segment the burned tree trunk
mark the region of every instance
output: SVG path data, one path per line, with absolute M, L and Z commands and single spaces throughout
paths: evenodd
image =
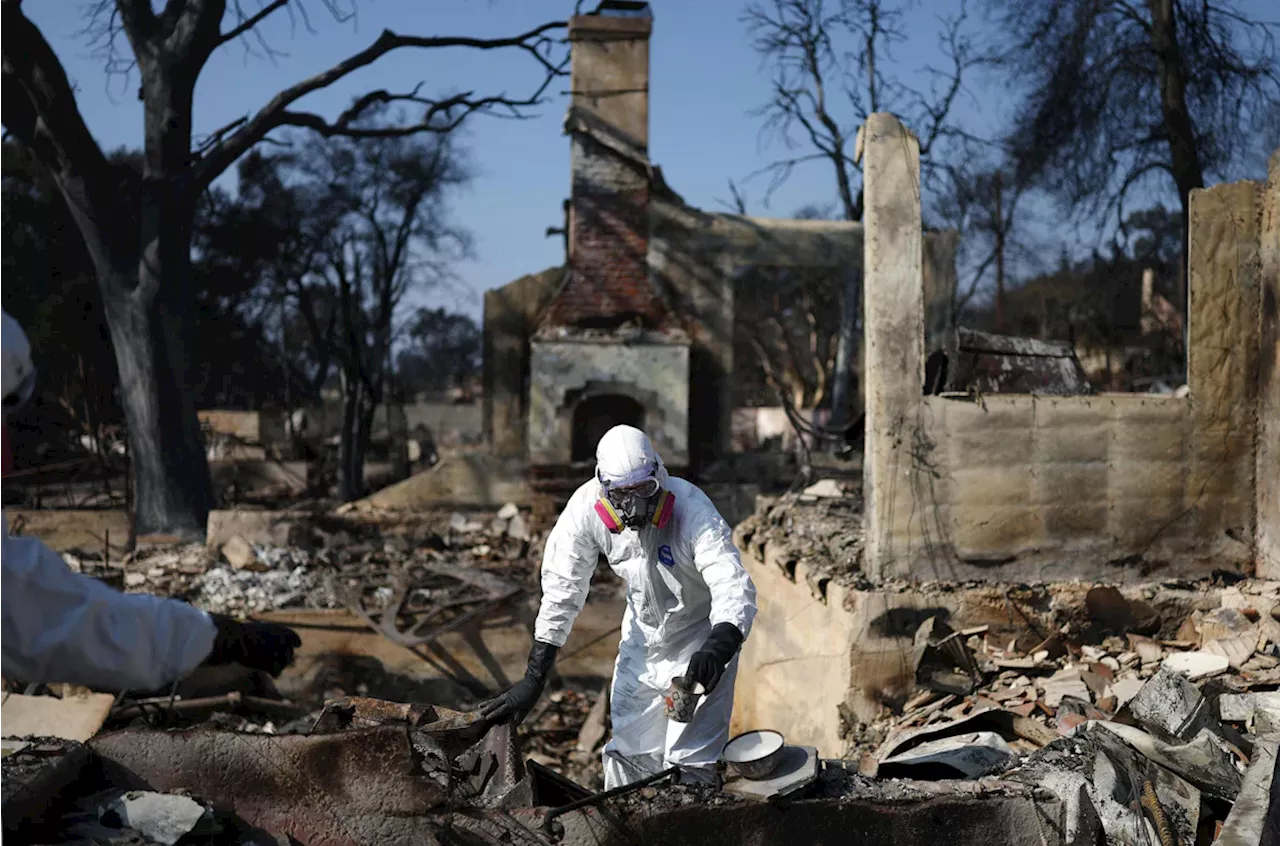
M 358 375 L 352 375 L 344 369 L 342 376 L 343 399 L 341 425 L 338 448 L 338 499 L 343 502 L 350 502 L 360 498 L 363 492 L 363 452 L 360 448 L 361 395 L 363 386 Z
M 136 285 L 103 285 L 104 302 L 119 369 L 137 493 L 135 518 L 138 533 L 165 532 L 192 537 L 203 536 L 207 515 L 213 504 L 212 484 L 190 380 L 194 330 L 194 298 L 190 256 L 195 184 L 189 167 L 193 82 L 169 71 L 162 78 L 144 67 L 145 140 Z
M 1186 100 L 1187 72 L 1177 37 L 1173 0 L 1148 0 L 1152 17 L 1151 40 L 1157 63 L 1164 131 L 1170 147 L 1171 168 L 1183 209 L 1184 222 L 1187 218 L 1190 190 L 1204 187 L 1204 176 L 1196 141 L 1194 125 Z
M 166 297 L 136 297 L 136 291 L 114 289 L 103 293 L 121 382 L 122 402 L 126 418 L 135 489 L 135 517 L 137 533 L 170 533 L 192 538 L 203 535 L 206 520 L 213 503 L 211 478 L 187 375 L 191 332 L 191 304 L 172 301 L 190 297 L 190 288 L 166 291 Z
M 1171 170 L 1178 192 L 1183 215 L 1181 230 L 1181 251 L 1178 286 L 1182 299 L 1186 302 L 1186 270 L 1189 247 L 1189 195 L 1192 190 L 1204 187 L 1204 174 L 1186 94 L 1187 72 L 1178 42 L 1173 0 L 1147 0 L 1152 18 L 1151 37 L 1157 65 L 1163 126 L 1169 144 Z

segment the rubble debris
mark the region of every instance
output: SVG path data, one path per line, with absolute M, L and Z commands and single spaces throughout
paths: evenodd
M 402 726 L 386 725 L 347 730 L 336 734 L 270 736 L 206 729 L 166 732 L 128 729 L 95 737 L 89 745 L 119 781 L 137 780 L 160 792 L 188 791 L 234 812 L 250 824 L 309 843 L 346 844 L 432 842 L 441 822 L 437 813 L 455 801 L 448 760 L 432 738 L 412 735 Z
M 265 572 L 270 569 L 270 565 L 260 560 L 252 545 L 240 535 L 234 535 L 225 543 L 221 546 L 220 551 L 224 559 L 237 571 L 246 570 L 257 572 Z
M 150 841 L 167 846 L 172 846 L 188 834 L 199 834 L 195 831 L 202 821 L 212 818 L 209 809 L 190 797 L 145 791 L 132 791 L 122 795 L 101 810 L 100 817 L 104 822 L 118 822 L 117 827 L 128 827 L 141 833 Z
M 880 761 L 879 774 L 885 776 L 906 770 L 906 774 L 911 774 L 911 768 L 931 765 L 949 768 L 965 778 L 976 778 L 994 772 L 1014 758 L 1015 753 L 998 733 L 985 731 L 952 736 L 925 742 Z
M 1082 677 L 1080 665 L 1070 664 L 1057 671 L 1040 685 L 1042 693 L 1041 701 L 1050 708 L 1057 708 L 1065 696 L 1073 697 L 1088 701 L 1090 697 L 1090 692 Z
M 393 642 L 408 647 L 424 645 L 474 619 L 480 619 L 496 610 L 521 592 L 521 588 L 483 570 L 452 567 L 426 562 L 414 562 L 393 577 L 389 586 L 366 583 L 355 588 L 335 587 L 335 592 L 342 597 L 348 608 Z M 398 624 L 401 619 L 408 622 L 403 629 Z
M 837 480 L 828 478 L 820 480 L 803 489 L 802 494 L 803 497 L 821 498 L 838 498 L 844 496 L 844 492 L 840 484 Z
M 971 650 L 965 642 L 968 633 L 955 631 L 937 616 L 931 616 L 924 621 L 916 632 L 913 645 L 913 656 L 916 667 L 915 676 L 918 684 L 933 691 L 963 695 L 970 693 L 981 680 L 981 672 Z
M 590 751 L 579 750 L 592 735 L 586 728 L 594 711 L 608 725 L 608 684 L 601 689 L 581 690 L 570 687 L 554 690 L 545 695 L 542 702 L 520 727 L 526 757 L 552 769 L 586 788 L 598 790 L 603 788 L 603 766 L 599 749 L 603 734 Z
M 66 684 L 63 696 L 41 695 L 27 695 L 5 692 L 0 707 L 0 724 L 5 738 L 51 737 L 69 741 L 84 742 L 94 735 L 104 724 L 114 701 L 113 695 L 92 692 L 85 688 L 78 689 Z
M 1252 759 L 1232 808 L 1223 825 L 1215 846 L 1267 846 L 1280 842 L 1280 807 L 1277 803 L 1277 790 L 1275 784 L 1275 774 L 1277 770 L 1277 750 L 1280 745 L 1280 731 L 1268 730 L 1260 736 Z M 1280 720 L 1268 725 L 1280 730 Z
M 228 567 L 215 567 L 203 574 L 198 583 L 196 604 L 214 613 L 237 615 L 247 615 L 291 606 L 316 589 L 316 581 L 305 565 L 299 565 L 290 569 L 272 569 L 262 572 L 247 570 L 235 570 Z
M 1133 717 L 1146 727 L 1166 737 L 1187 740 L 1194 736 L 1202 729 L 1211 726 L 1214 720 L 1207 701 L 1196 686 L 1187 678 L 1166 664 L 1143 687 L 1130 703 L 1129 707 Z
M 1264 692 L 1265 693 L 1253 692 L 1238 694 L 1225 694 L 1218 697 L 1219 713 L 1222 720 L 1229 721 L 1245 721 L 1251 719 L 1256 711 L 1265 710 L 1280 712 L 1280 691 Z
M 77 742 L 45 737 L 32 739 L 28 745 L 5 756 L 0 764 L 3 770 L 0 786 L 2 810 L 0 816 L 5 836 L 15 842 L 25 839 L 31 831 L 44 825 L 58 813 L 56 800 L 64 795 L 64 791 L 80 777 L 91 758 L 88 748 Z
M 1175 652 L 1164 659 L 1163 666 L 1181 674 L 1192 680 L 1197 680 L 1222 673 L 1231 666 L 1230 660 L 1222 655 L 1204 651 Z
M 808 502 L 798 494 L 757 497 L 755 512 L 735 528 L 735 541 L 744 554 L 750 554 L 762 561 L 768 560 L 781 562 L 793 575 L 797 565 L 802 561 L 817 583 L 828 580 L 847 585 L 863 585 L 862 569 L 864 542 L 861 519 L 863 507 L 861 493 L 856 492 L 840 497 L 822 497 Z
M 1201 729 L 1192 740 L 1186 743 L 1167 743 L 1137 728 L 1112 721 L 1097 721 L 1097 726 L 1116 735 L 1149 760 L 1177 774 L 1207 794 L 1229 802 L 1234 800 L 1239 788 L 1244 767 L 1243 756 L 1238 750 L 1234 750 L 1220 737 L 1208 729 Z
M 280 719 L 287 720 L 301 717 L 305 711 L 291 702 L 241 694 L 237 690 L 221 696 L 203 697 L 187 699 L 172 696 L 133 700 L 110 711 L 110 719 L 116 723 L 160 713 L 182 714 L 189 719 L 196 719 L 218 712 L 241 712 L 261 714 Z
M 601 690 L 596 700 L 579 730 L 575 752 L 583 755 L 592 753 L 603 740 L 607 732 L 607 728 L 609 708 L 609 686 L 607 683 Z

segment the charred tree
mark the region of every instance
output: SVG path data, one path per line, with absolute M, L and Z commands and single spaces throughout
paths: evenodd
M 215 49 L 250 33 L 265 19 L 297 2 L 273 0 L 249 15 L 223 0 L 171 0 L 157 13 L 149 0 L 103 0 L 94 7 L 92 25 L 103 27 L 109 46 L 122 34 L 137 66 L 144 112 L 144 156 L 141 178 L 109 163 L 84 122 L 63 66 L 41 32 L 22 12 L 19 0 L 2 0 L 0 22 L 6 30 L 3 46 L 3 124 L 50 170 L 73 215 L 92 259 L 116 356 L 132 455 L 138 532 L 201 536 L 213 499 L 210 475 L 191 390 L 194 302 L 190 249 L 197 196 L 233 163 L 275 129 L 300 126 L 326 137 L 402 136 L 422 132 L 447 133 L 472 113 L 504 109 L 514 112 L 539 103 L 551 79 L 564 73 L 564 62 L 549 58 L 547 33 L 565 25 L 555 21 L 513 38 L 415 37 L 383 31 L 370 46 L 326 70 L 277 94 L 261 110 L 211 134 L 202 144 L 193 145 L 192 111 L 196 81 Z M 292 108 L 300 98 L 330 85 L 393 50 L 408 48 L 520 49 L 535 59 L 544 74 L 528 98 L 466 94 L 437 98 L 380 90 L 363 95 L 334 120 Z M 372 129 L 362 123 L 371 110 L 390 103 L 420 110 L 420 119 Z M 141 212 L 135 215 L 120 202 L 132 191 L 141 195 Z

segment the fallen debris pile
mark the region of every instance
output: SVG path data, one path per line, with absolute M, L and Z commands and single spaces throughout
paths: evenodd
M 1116 620 L 1124 628 L 1136 618 L 1115 588 L 1093 588 L 1086 603 L 1103 637 L 1097 645 L 1081 643 L 1066 625 L 1026 652 L 1012 642 L 996 643 L 985 627 L 956 631 L 932 616 L 918 628 L 915 647 L 917 693 L 907 700 L 900 712 L 866 728 L 865 739 L 884 737 L 874 752 L 864 752 L 858 766 L 862 775 L 919 779 L 977 778 L 994 775 L 1049 787 L 1069 806 L 1070 842 L 1092 842 L 1092 830 L 1100 825 L 1110 842 L 1144 842 L 1145 826 L 1152 826 L 1162 844 L 1205 842 L 1198 829 L 1208 825 L 1213 836 L 1226 823 L 1251 766 L 1268 759 L 1280 734 L 1280 583 L 1244 583 L 1222 591 L 1222 608 L 1190 615 L 1174 639 L 1159 639 L 1131 632 L 1112 633 Z
M 451 568 L 489 572 L 505 580 L 526 586 L 536 577 L 536 556 L 541 540 L 515 506 L 507 505 L 493 517 L 481 518 L 457 513 L 428 512 L 412 516 L 366 512 L 344 516 L 314 515 L 300 509 L 278 519 L 289 524 L 289 531 L 233 534 L 213 549 L 195 544 L 143 548 L 118 561 L 101 561 L 88 556 L 69 556 L 72 567 L 130 592 L 141 592 L 185 598 L 208 611 L 245 616 L 285 608 L 338 608 L 348 604 L 345 593 L 376 583 L 384 588 L 382 600 L 391 598 L 391 578 L 414 563 L 446 564 Z M 290 545 L 279 544 L 285 534 Z
M 805 562 L 814 578 L 831 579 L 844 584 L 863 585 L 863 546 L 862 519 L 863 503 L 860 490 L 847 491 L 832 479 L 823 479 L 801 492 L 775 497 L 759 495 L 754 513 L 737 526 L 734 538 L 744 554 L 752 554 L 757 560 L 766 561 L 765 548 L 769 548 L 770 560 L 785 561 L 794 570 L 796 563 Z

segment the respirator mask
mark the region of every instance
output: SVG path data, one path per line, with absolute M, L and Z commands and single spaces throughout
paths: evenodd
M 653 521 L 658 508 L 661 488 L 657 476 L 657 465 L 654 463 L 638 471 L 625 479 L 613 481 L 598 478 L 607 499 L 624 527 L 638 529 L 648 525 Z

